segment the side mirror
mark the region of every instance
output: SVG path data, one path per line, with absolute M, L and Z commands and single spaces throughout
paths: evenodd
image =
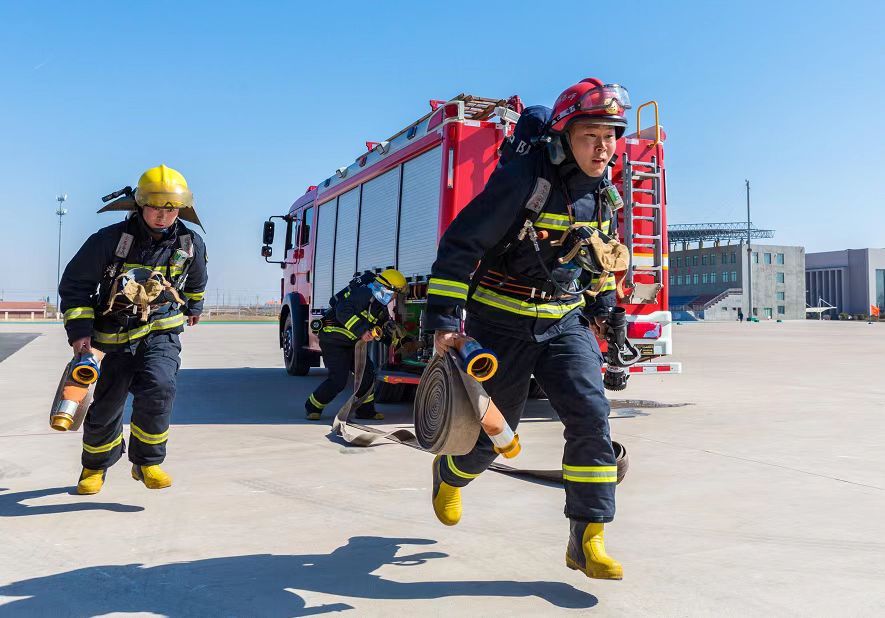
M 264 245 L 269 245 L 273 244 L 275 229 L 275 223 L 269 220 L 264 222 L 263 229 L 263 241 Z
M 261 250 L 261 253 L 262 257 L 267 258 L 271 256 L 272 256 L 272 247 L 268 245 L 264 245 Z

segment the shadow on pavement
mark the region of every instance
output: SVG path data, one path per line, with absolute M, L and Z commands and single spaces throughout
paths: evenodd
M 11 356 L 20 349 L 38 337 L 40 333 L 0 333 L 0 363 Z
M 326 376 L 325 369 L 312 369 L 310 376 L 300 377 L 289 376 L 282 368 L 257 368 L 240 367 L 219 369 L 183 369 L 178 373 L 176 398 L 172 418 L 174 424 L 278 424 L 282 423 L 303 424 L 330 424 L 335 411 L 343 404 L 350 392 L 350 386 L 327 408 L 322 421 L 306 421 L 304 417 L 304 403 L 310 393 Z M 386 417 L 384 424 L 412 424 L 412 406 L 411 401 L 393 404 L 376 404 Z M 559 420 L 546 400 L 529 400 L 523 422 L 533 422 L 539 420 Z M 126 420 L 131 412 L 131 396 L 126 408 Z M 371 426 L 377 423 L 367 421 Z
M 116 503 L 86 501 L 62 504 L 40 505 L 28 505 L 23 502 L 55 495 L 77 495 L 74 487 L 54 487 L 45 489 L 8 493 L 0 493 L 0 517 L 16 517 L 99 510 L 115 512 L 136 512 L 144 510 L 143 507 Z M 77 496 L 84 500 L 91 500 L 91 498 L 83 496 Z M 6 492 L 6 488 L 0 488 L 0 492 Z
M 83 617 L 119 612 L 179 616 L 305 616 L 355 609 L 352 605 L 340 602 L 308 606 L 298 591 L 311 591 L 340 597 L 387 600 L 415 600 L 462 596 L 522 598 L 535 596 L 559 608 L 590 608 L 597 604 L 596 597 L 562 582 L 469 581 L 396 582 L 372 573 L 383 566 L 415 567 L 448 555 L 440 552 L 423 552 L 402 556 L 396 556 L 402 545 L 432 545 L 434 540 L 412 538 L 353 537 L 346 544 L 327 555 L 250 555 L 216 558 L 149 567 L 139 564 L 95 566 L 17 582 L 0 587 L 0 597 L 27 597 L 0 605 L 0 616 L 57 615 Z
M 305 423 L 303 403 L 326 371 L 316 370 L 317 377 L 293 377 L 288 375 L 284 369 L 238 367 L 219 369 L 183 369 L 178 372 L 176 396 L 172 418 L 174 424 L 217 424 L 222 423 L 245 424 Z M 131 398 L 127 405 L 127 416 L 131 411 Z

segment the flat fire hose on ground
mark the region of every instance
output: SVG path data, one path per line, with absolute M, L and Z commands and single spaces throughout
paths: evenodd
M 414 405 L 415 432 L 404 429 L 387 432 L 349 422 L 350 413 L 359 407 L 372 391 L 368 391 L 361 397 L 357 396 L 366 361 L 367 349 L 366 342 L 358 341 L 355 347 L 354 387 L 353 394 L 336 414 L 332 426 L 332 432 L 354 446 L 367 447 L 381 440 L 388 440 L 434 454 L 465 455 L 473 448 L 482 429 L 480 419 L 488 407 L 490 399 L 483 388 L 475 379 L 463 372 L 455 355 L 450 352 L 445 355 L 435 355 L 425 369 L 417 390 Z M 559 483 L 563 482 L 561 469 L 549 470 L 525 470 L 495 462 L 490 465 L 489 470 L 513 476 Z M 625 477 L 629 464 L 626 451 L 621 444 L 613 442 L 616 458 L 618 484 Z

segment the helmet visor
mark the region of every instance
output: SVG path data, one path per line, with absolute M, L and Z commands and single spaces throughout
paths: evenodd
M 394 291 L 381 284 L 376 281 L 369 284 L 368 286 L 376 300 L 383 305 L 388 305 L 393 299 L 394 295 Z
M 140 206 L 150 206 L 156 208 L 193 208 L 193 195 L 191 191 L 186 188 L 178 186 L 170 186 L 167 184 L 156 184 L 137 188 L 135 195 L 136 203 Z
M 585 93 L 581 98 L 578 104 L 578 108 L 583 112 L 592 111 L 602 112 L 607 114 L 623 116 L 625 110 L 631 108 L 630 98 L 627 90 L 618 84 L 606 84 L 606 85 L 592 89 Z

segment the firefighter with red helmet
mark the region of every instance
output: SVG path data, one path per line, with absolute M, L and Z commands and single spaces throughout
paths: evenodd
M 434 331 L 437 353 L 456 346 L 462 337 L 462 313 L 466 312 L 465 333 L 496 352 L 502 370 L 483 385 L 512 428 L 518 425 L 534 374 L 563 423 L 565 442 L 562 467 L 566 497 L 565 514 L 571 524 L 565 564 L 593 578 L 622 579 L 622 566 L 605 552 L 603 526 L 614 519 L 615 509 L 616 462 L 608 425 L 609 404 L 604 392 L 601 371 L 603 361 L 595 335 L 617 300 L 614 274 L 594 270 L 576 258 L 564 261 L 563 246 L 568 234 L 577 231 L 610 239 L 616 235 L 616 212 L 621 200 L 606 174 L 627 124 L 625 112 L 631 106 L 626 89 L 590 77 L 566 89 L 555 102 L 546 134 L 549 140 L 546 148 L 533 148 L 524 156 L 517 156 L 494 171 L 486 186 L 453 221 L 441 239 L 428 288 L 426 327 Z M 460 490 L 486 470 L 497 455 L 489 438 L 482 433 L 472 451 L 464 456 L 438 456 L 433 463 L 432 503 L 437 518 L 446 525 L 457 525 L 462 513 Z

